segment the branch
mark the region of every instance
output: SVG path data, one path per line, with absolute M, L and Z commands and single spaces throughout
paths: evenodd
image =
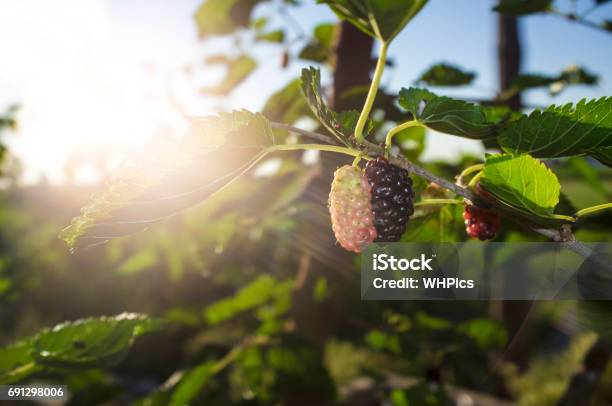
M 396 154 L 391 154 L 390 159 L 391 163 L 419 176 L 444 188 L 450 190 L 456 194 L 472 201 L 482 202 L 477 194 L 470 190 L 462 187 L 439 176 L 432 173 L 408 160 L 404 157 Z M 337 144 L 333 138 L 316 132 L 305 130 L 282 123 L 272 122 L 271 124 L 273 128 L 282 129 L 320 141 L 332 144 Z M 382 146 L 366 141 L 364 142 L 364 152 L 369 156 L 374 156 L 383 155 L 384 149 Z
M 446 179 L 434 174 L 410 161 L 401 155 L 395 154 L 390 154 L 389 159 L 391 163 L 444 188 L 451 191 L 456 194 L 465 198 L 477 205 L 486 206 L 490 204 L 483 201 L 477 194 L 470 189 L 456 184 Z M 571 231 L 571 226 L 566 223 L 560 230 L 531 227 L 533 231 L 554 241 L 564 243 L 565 246 L 580 255 L 586 258 L 591 256 L 592 252 L 590 249 L 575 239 Z M 330 144 L 337 145 L 335 139 L 329 136 L 312 131 L 301 129 L 287 124 L 275 122 L 271 122 L 272 128 L 280 129 L 284 130 Z M 366 156 L 378 156 L 384 154 L 384 147 L 370 142 L 366 140 L 363 146 L 363 151 Z

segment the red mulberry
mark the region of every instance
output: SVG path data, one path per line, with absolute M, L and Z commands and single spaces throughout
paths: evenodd
M 500 218 L 499 214 L 493 211 L 474 206 L 466 203 L 465 206 L 465 210 L 463 216 L 465 220 L 466 231 L 469 236 L 483 241 L 494 238 L 500 227 Z
M 337 240 L 343 248 L 350 251 L 359 252 L 376 238 L 377 232 L 374 226 L 374 218 L 371 205 L 371 188 L 366 177 L 360 168 L 346 165 L 340 168 L 335 172 L 329 197 L 329 208 L 331 216 L 332 227 Z

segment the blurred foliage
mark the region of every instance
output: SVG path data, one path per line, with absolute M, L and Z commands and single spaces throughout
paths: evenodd
M 422 73 L 417 82 L 432 86 L 460 86 L 469 84 L 475 79 L 476 74 L 473 72 L 466 71 L 454 65 L 443 63 L 438 63 L 433 65 L 424 72 Z
M 268 99 L 262 110 L 262 114 L 272 121 L 293 124 L 300 118 L 311 116 L 311 112 L 308 105 L 301 92 L 301 80 L 296 78 L 280 89 L 272 94 Z
M 299 58 L 319 63 L 324 63 L 329 62 L 332 55 L 332 48 L 335 38 L 338 34 L 338 26 L 334 23 L 322 23 L 313 28 L 313 37 L 310 41 L 299 53 Z
M 507 380 L 508 386 L 520 405 L 531 406 L 539 406 L 556 405 L 565 392 L 572 376 L 581 370 L 584 356 L 597 339 L 596 335 L 592 333 L 585 333 L 576 337 L 568 348 L 558 354 L 541 356 L 532 360 L 527 371 L 520 373 L 514 365 L 505 365 L 503 373 Z M 610 401 L 609 397 L 606 402 L 597 404 L 606 404 Z
M 202 88 L 200 91 L 205 94 L 220 96 L 226 95 L 230 92 L 250 75 L 257 65 L 255 60 L 245 55 L 243 55 L 233 58 L 228 57 L 224 55 L 218 55 L 207 58 L 205 62 L 209 65 L 221 65 L 225 66 L 227 70 L 223 79 L 218 83 L 213 86 Z M 271 40 L 269 37 L 267 40 Z
M 216 35 L 223 35 L 233 33 L 236 29 L 241 28 L 248 27 L 252 10 L 259 3 L 268 0 L 206 0 L 201 5 L 194 16 L 198 29 L 199 37 L 204 38 Z
M 557 75 L 530 74 L 524 73 L 519 75 L 513 79 L 510 87 L 504 97 L 508 97 L 528 89 L 542 87 L 548 87 L 551 95 L 556 95 L 560 93 L 570 85 L 582 84 L 583 85 L 597 85 L 599 78 L 598 76 L 589 72 L 586 68 L 573 64 Z
M 311 67 L 270 96 L 261 115 L 242 111 L 198 120 L 178 149 L 169 147 L 123 178 L 111 180 L 107 188 L 39 185 L 0 189 L 0 376 L 0 382 L 49 382 L 67 384 L 72 395 L 69 404 L 197 405 L 201 404 L 286 405 L 348 404 L 435 405 L 479 403 L 474 391 L 495 394 L 500 383 L 508 387 L 512 399 L 524 404 L 553 404 L 560 398 L 596 336 L 608 337 L 610 312 L 606 304 L 536 303 L 532 322 L 539 331 L 526 372 L 506 364 L 499 382 L 491 382 L 491 368 L 513 338 L 507 326 L 490 313 L 495 302 L 362 302 L 359 297 L 358 261 L 325 243 L 331 232 L 324 205 L 328 190 L 317 182 L 323 164 L 306 161 L 301 153 L 293 152 L 263 160 L 244 176 L 235 177 L 262 156 L 261 151 L 280 141 L 294 142 L 296 137 L 271 129 L 268 120 L 289 123 L 316 116 L 328 132 L 349 145 L 358 112 L 336 112 L 327 105 L 321 71 Z M 496 135 L 501 124 L 518 127 L 527 138 L 551 116 L 571 121 L 580 107 L 564 106 L 524 118 L 502 106 L 481 106 L 412 88 L 401 92 L 399 102 L 409 113 L 397 109 L 397 95 L 379 94 L 368 129 L 373 141 L 391 125 L 412 115 L 426 126 L 404 129 L 394 140 L 399 152 L 419 163 L 429 138 L 438 130 L 478 139 Z M 499 198 L 508 198 L 503 185 L 523 189 L 531 209 L 555 207 L 565 212 L 609 201 L 612 184 L 611 170 L 587 156 L 546 162 L 557 173 L 563 193 L 530 190 L 525 180 L 551 175 L 540 163 L 522 163 L 526 171 L 518 173 L 516 165 L 495 171 L 489 161 L 488 184 Z M 265 0 L 205 0 L 195 15 L 200 38 L 231 34 L 244 43 L 243 31 L 253 30 L 251 41 L 286 48 L 293 40 L 291 31 L 267 26 L 277 8 L 261 9 L 268 14 L 252 20 L 254 8 Z M 465 241 L 461 205 L 419 206 L 402 241 Z M 373 33 L 373 21 L 382 24 L 380 35 L 389 41 L 423 5 L 423 1 L 328 1 L 344 19 L 349 8 L 368 5 L 375 19 L 348 18 L 367 32 Z M 336 24 L 322 23 L 302 40 L 297 58 L 319 62 L 323 70 L 333 66 L 332 50 L 337 30 Z M 224 97 L 256 69 L 252 57 L 218 55 L 206 62 L 227 67 L 226 79 L 206 92 Z M 583 241 L 611 241 L 612 214 L 604 212 L 576 222 L 576 235 Z M 476 74 L 438 63 L 419 78 L 429 85 L 468 85 Z M 537 86 L 597 82 L 585 67 L 535 79 Z M 456 162 L 422 162 L 429 171 L 450 179 L 480 159 L 461 155 Z M 512 212 L 504 214 L 504 228 L 495 241 L 532 241 L 538 238 L 513 222 Z M 522 15 L 547 9 L 551 2 L 500 1 L 500 11 Z M 56 237 L 57 231 L 92 193 L 95 199 L 62 235 L 71 244 L 82 243 L 73 256 Z M 591 152 L 598 131 L 609 130 L 605 121 L 586 126 L 583 142 L 572 156 Z M 415 177 L 416 200 L 455 197 Z M 612 372 L 609 368 L 595 396 L 594 404 L 609 404 Z M 339 97 L 363 99 L 367 89 L 354 88 Z M 554 138 L 562 150 L 577 148 L 562 135 Z M 504 146 L 523 146 L 508 133 Z M 589 106 L 609 107 L 607 98 Z M 106 317 L 124 312 L 148 315 Z M 295 2 L 283 1 L 274 6 L 289 7 Z
M 494 10 L 502 13 L 514 15 L 523 15 L 547 11 L 550 10 L 553 0 L 501 0 L 494 8 Z

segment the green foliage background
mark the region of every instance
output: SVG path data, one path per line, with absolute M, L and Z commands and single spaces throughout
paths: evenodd
M 592 343 L 611 332 L 607 307 L 588 312 L 571 302 L 559 304 L 535 303 L 529 326 L 537 340 L 523 371 L 510 363 L 498 363 L 511 340 L 505 323 L 490 313 L 494 304 L 483 302 L 456 303 L 360 302 L 357 258 L 344 258 L 320 236 L 332 234 L 323 201 L 327 191 L 313 187 L 323 169 L 321 163 L 304 164 L 301 151 L 265 156 L 263 162 L 280 164 L 276 173 L 259 177 L 252 172 L 189 195 L 181 194 L 218 177 L 217 173 L 183 177 L 205 161 L 232 155 L 237 162 L 218 162 L 225 173 L 237 174 L 265 149 L 296 137 L 271 127 L 264 117 L 243 111 L 204 120 L 197 137 L 189 138 L 162 164 L 164 176 L 152 179 L 136 172 L 116 182 L 110 191 L 125 193 L 126 185 L 140 184 L 142 189 L 127 187 L 137 206 L 115 204 L 108 189 L 10 185 L 0 191 L 0 343 L 0 383 L 30 383 L 42 380 L 67 384 L 72 394 L 70 404 L 182 405 L 187 404 L 357 404 L 364 401 L 397 405 L 446 404 L 465 392 L 478 402 L 498 402 L 502 385 L 508 399 L 531 405 L 556 404 Z M 399 152 L 418 162 L 430 129 L 478 139 L 495 135 L 506 154 L 487 158 L 482 183 L 492 195 L 529 218 L 544 218 L 611 200 L 612 176 L 608 164 L 608 151 L 596 137 L 608 139 L 610 98 L 547 109 L 519 119 L 507 110 L 447 98 L 418 87 L 401 91 L 398 104 L 425 126 L 403 131 L 395 139 Z M 305 117 L 321 119 L 322 127 L 344 144 L 354 146 L 351 134 L 360 113 L 331 111 L 321 93 L 320 71 L 311 67 L 270 97 L 262 112 L 268 119 L 292 124 Z M 286 32 L 267 29 L 265 20 L 251 21 L 252 8 L 265 1 L 238 0 L 226 1 L 206 0 L 194 16 L 202 39 L 249 29 L 256 42 L 284 44 Z M 466 238 L 459 204 L 417 210 L 403 241 L 461 241 Z M 374 14 L 392 22 L 378 34 L 361 10 L 349 10 L 360 29 L 389 42 L 426 2 L 398 2 L 372 1 Z M 336 25 L 320 24 L 296 57 L 318 63 L 324 70 L 333 65 L 332 46 Z M 220 57 L 210 58 L 207 63 L 227 65 L 227 75 L 219 85 L 201 92 L 218 96 L 227 95 L 256 68 L 250 56 Z M 470 84 L 475 74 L 449 63 L 437 63 L 415 80 L 423 86 L 462 86 Z M 564 86 L 596 83 L 596 77 L 583 68 L 551 77 L 521 76 L 512 91 L 560 83 Z M 612 214 L 603 211 L 577 222 L 574 233 L 582 242 L 612 240 Z M 483 157 L 463 156 L 457 164 L 438 162 L 423 164 L 429 171 L 450 179 Z M 506 218 L 498 241 L 533 241 L 543 239 Z M 547 193 L 534 194 L 512 169 L 515 159 L 532 176 L 551 186 Z M 91 193 L 97 198 L 62 236 L 72 243 L 80 242 L 72 256 L 57 235 Z M 595 395 L 594 404 L 612 404 L 612 369 L 610 365 Z M 546 145 L 511 135 L 516 132 L 537 138 L 539 128 L 549 125 L 564 133 Z M 517 14 L 548 11 L 550 1 L 525 9 L 519 2 L 502 1 L 498 8 Z M 178 197 L 152 209 L 141 196 L 153 197 L 170 184 Z M 417 199 L 451 197 L 416 178 Z M 374 141 L 386 124 L 397 121 L 389 115 L 371 120 L 366 128 Z M 365 2 L 326 1 L 342 17 L 348 6 Z M 543 163 L 527 155 L 511 156 L 516 151 L 564 158 Z M 143 215 L 138 225 L 107 222 L 110 214 L 120 219 Z M 588 135 L 579 143 L 572 143 L 576 121 Z M 124 236 L 99 245 L 99 235 Z M 396 96 L 381 94 L 378 103 L 394 102 Z M 578 325 L 563 327 L 576 311 Z M 0 122 L 16 125 L 9 112 Z M 185 183 L 175 183 L 177 173 Z

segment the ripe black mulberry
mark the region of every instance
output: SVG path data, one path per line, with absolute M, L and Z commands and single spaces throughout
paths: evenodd
M 366 166 L 365 173 L 371 188 L 371 203 L 374 216 L 374 223 L 377 233 L 376 242 L 394 242 L 399 240 L 405 231 L 408 219 L 414 212 L 413 202 L 414 194 L 412 188 L 412 180 L 406 170 L 391 164 L 382 156 L 374 160 L 369 161 Z

